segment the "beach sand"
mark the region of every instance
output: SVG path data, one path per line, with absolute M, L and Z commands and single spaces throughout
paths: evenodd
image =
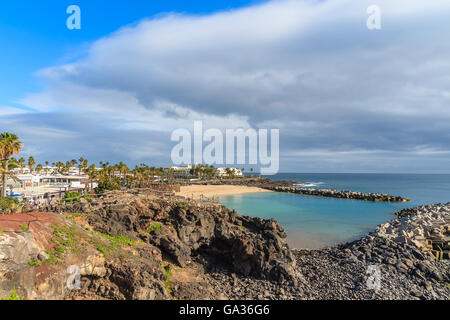
M 267 192 L 271 192 L 271 191 L 256 187 L 243 186 L 223 185 L 192 185 L 181 187 L 180 192 L 176 195 L 197 199 L 201 198 L 201 196 L 209 198 L 216 198 L 220 196 L 229 195 L 233 195 L 251 193 Z

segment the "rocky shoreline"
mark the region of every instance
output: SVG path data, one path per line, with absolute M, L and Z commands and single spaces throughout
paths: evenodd
M 201 181 L 191 181 L 184 185 L 233 185 L 252 186 L 257 187 L 275 192 L 282 192 L 306 195 L 335 198 L 360 200 L 378 202 L 406 202 L 411 200 L 408 198 L 386 194 L 376 193 L 366 193 L 355 191 L 342 190 L 320 189 L 299 187 L 303 184 L 297 181 L 273 180 L 266 178 L 246 178 L 244 179 L 225 179 Z
M 109 194 L 101 197 L 52 207 L 49 212 L 0 217 L 0 298 L 9 295 L 14 285 L 21 297 L 31 299 L 298 299 L 450 299 L 449 260 L 441 255 L 440 259 L 419 245 L 420 236 L 428 240 L 440 236 L 444 241 L 449 235 L 450 204 L 432 205 L 409 210 L 398 214 L 398 218 L 380 226 L 373 232 L 362 239 L 336 247 L 317 250 L 290 250 L 286 243 L 286 233 L 276 221 L 242 216 L 218 203 L 201 203 L 181 197 L 145 190 L 128 190 Z M 66 267 L 75 264 L 81 267 L 81 289 L 69 290 L 64 287 L 67 277 Z M 380 271 L 380 287 L 376 289 L 367 288 L 370 266 Z M 27 228 L 23 227 L 17 219 L 27 219 Z
M 401 231 L 408 228 L 415 230 L 422 228 L 425 234 L 427 229 L 438 229 L 442 237 L 449 237 L 450 203 L 431 205 L 417 208 L 409 209 L 410 217 L 403 216 L 381 225 L 373 232 L 362 239 L 335 247 L 316 250 L 301 250 L 295 252 L 297 259 L 297 267 L 304 277 L 299 287 L 280 286 L 274 283 L 251 281 L 247 279 L 220 274 L 214 275 L 214 282 L 218 288 L 223 288 L 231 299 L 243 299 L 249 296 L 256 299 L 264 298 L 277 299 L 389 299 L 414 300 L 418 299 L 441 300 L 450 300 L 450 262 L 448 258 L 439 260 L 429 252 L 423 252 L 416 244 L 413 237 L 405 238 Z M 380 271 L 380 288 L 370 289 L 366 284 L 371 274 L 367 272 L 374 266 Z M 399 226 L 392 229 L 392 225 Z M 425 222 L 424 227 L 420 226 Z
M 305 188 L 286 186 L 263 186 L 262 188 L 270 190 L 276 192 L 282 192 L 316 196 L 337 198 L 344 199 L 351 199 L 368 201 L 379 202 L 405 202 L 410 201 L 410 199 L 386 194 L 374 193 L 365 193 L 354 191 L 347 191 L 324 189 Z
M 217 293 L 209 286 L 207 275 L 202 269 L 215 270 L 222 269 L 246 277 L 270 281 L 286 285 L 296 285 L 300 276 L 295 268 L 295 257 L 286 244 L 286 233 L 276 221 L 240 216 L 236 212 L 216 203 L 201 203 L 181 197 L 161 195 L 150 190 L 131 190 L 115 192 L 89 201 L 84 199 L 71 203 L 64 203 L 49 208 L 50 213 L 19 214 L 0 217 L 0 228 L 5 228 L 0 237 L 0 297 L 5 296 L 15 286 L 21 297 L 37 299 L 53 298 L 90 299 L 209 299 L 216 298 Z M 104 261 L 93 268 L 100 272 L 91 272 L 92 268 L 80 267 L 82 279 L 82 290 L 66 290 L 60 285 L 66 280 L 54 274 L 65 274 L 64 269 L 71 260 L 82 266 L 86 255 L 97 261 Z M 28 219 L 26 228 L 15 222 L 20 219 Z M 19 248 L 34 248 L 25 251 Z

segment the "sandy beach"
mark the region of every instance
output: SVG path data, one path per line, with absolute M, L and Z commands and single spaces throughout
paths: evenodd
M 201 198 L 201 196 L 209 198 L 214 198 L 220 196 L 229 195 L 244 194 L 251 193 L 268 192 L 272 192 L 263 188 L 244 186 L 222 185 L 192 185 L 190 186 L 182 186 L 180 192 L 176 195 L 197 199 Z

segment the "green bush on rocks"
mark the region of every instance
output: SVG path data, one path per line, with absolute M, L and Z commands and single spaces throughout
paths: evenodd
M 21 300 L 16 291 L 15 286 L 13 286 L 13 291 L 10 297 L 4 298 L 0 298 L 0 300 L 7 300 L 11 301 L 16 300 Z
M 4 198 L 0 198 L 0 214 L 8 214 L 15 213 L 19 205 L 19 200 L 15 198 L 9 197 L 2 197 Z
M 70 192 L 65 195 L 64 201 L 66 202 L 73 203 L 73 201 L 79 201 L 81 197 L 79 193 L 75 191 L 74 192 Z

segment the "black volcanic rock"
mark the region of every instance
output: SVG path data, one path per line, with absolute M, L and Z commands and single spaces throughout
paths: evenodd
M 242 275 L 260 279 L 265 279 L 282 283 L 296 283 L 302 277 L 296 269 L 296 260 L 286 243 L 286 234 L 282 227 L 274 220 L 268 220 L 257 218 L 240 216 L 236 212 L 218 204 L 208 203 L 200 203 L 180 197 L 164 197 L 152 195 L 147 193 L 139 194 L 123 192 L 118 192 L 113 195 L 98 199 L 85 209 L 92 213 L 88 215 L 88 223 L 97 231 L 111 235 L 123 235 L 135 239 L 140 239 L 160 249 L 164 258 L 182 267 L 194 260 L 201 260 L 210 268 L 215 269 L 220 267 Z

